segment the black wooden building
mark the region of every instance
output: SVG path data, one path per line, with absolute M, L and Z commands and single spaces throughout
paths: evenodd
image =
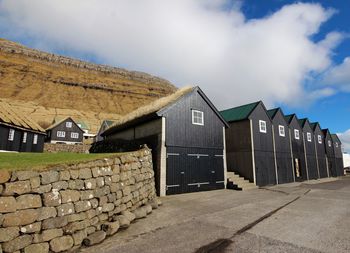
M 290 114 L 292 115 L 286 115 L 285 118 L 289 125 L 289 129 L 291 138 L 292 149 L 293 159 L 293 165 L 294 169 L 295 181 L 301 181 L 308 180 L 308 173 L 305 158 L 305 154 L 304 143 L 302 133 L 302 128 L 299 123 L 297 116 L 294 114 Z
M 295 181 L 294 177 L 293 160 L 292 155 L 291 138 L 289 130 L 289 126 L 285 119 L 284 112 L 280 108 L 276 108 L 267 111 L 272 121 L 273 125 L 273 138 L 274 142 L 275 158 L 277 174 L 277 183 L 280 184 L 287 183 Z
M 344 176 L 344 169 L 343 154 L 341 144 L 342 146 L 342 144 L 339 138 L 336 134 L 331 134 L 331 138 L 332 138 L 334 152 L 335 162 L 336 172 L 337 176 Z
M 302 133 L 304 145 L 304 149 L 306 165 L 308 174 L 308 180 L 320 178 L 318 170 L 317 161 L 314 133 L 309 121 L 307 118 L 302 118 L 304 119 L 299 119 L 300 126 L 302 127 Z
M 46 129 L 47 137 L 45 141 L 51 143 L 75 144 L 78 144 L 83 142 L 83 136 L 84 132 L 71 117 L 68 117 L 64 119 L 56 122 L 55 122 L 50 126 Z
M 43 152 L 44 141 L 45 135 L 45 130 L 41 128 L 38 124 L 25 115 L 24 113 L 14 109 L 7 103 L 3 101 L 0 101 L 0 150 L 5 151 L 30 152 Z
M 324 144 L 325 142 L 324 135 L 318 122 L 315 122 L 310 124 L 314 134 L 315 146 L 316 153 L 317 159 L 317 163 L 319 175 L 320 178 L 324 178 L 329 177 L 329 175 L 327 163 L 327 158 Z
M 226 145 L 227 165 L 228 171 L 233 171 L 259 186 L 271 185 L 276 184 L 276 176 L 273 139 L 272 122 L 262 101 L 253 103 L 229 109 L 220 112 L 223 117 L 229 124 L 229 128 L 226 129 Z
M 126 141 L 137 143 L 145 143 L 152 149 L 157 191 L 160 196 L 166 195 L 225 188 L 225 173 L 226 169 L 224 131 L 227 124 L 214 106 L 199 87 L 181 89 L 168 97 L 162 98 L 147 106 L 138 109 L 117 121 L 102 134 L 106 142 L 122 143 Z
M 336 163 L 335 154 L 333 146 L 333 142 L 331 134 L 329 130 L 330 129 L 322 129 L 322 131 L 324 135 L 325 140 L 324 145 L 326 153 L 327 158 L 327 162 L 329 174 L 330 177 L 337 177 Z

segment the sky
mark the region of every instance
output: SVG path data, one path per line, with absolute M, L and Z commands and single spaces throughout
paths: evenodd
M 0 37 L 18 42 L 30 47 L 94 62 L 145 72 L 168 79 L 178 87 L 189 85 L 199 85 L 220 110 L 255 101 L 262 100 L 268 108 L 280 106 L 286 114 L 296 113 L 299 118 L 307 117 L 313 122 L 318 120 L 323 128 L 329 128 L 331 132 L 338 133 L 346 150 L 350 152 L 350 108 L 350 7 L 349 1 L 337 0 L 309 1 L 259 0 L 118 0 L 30 0 L 0 0 Z

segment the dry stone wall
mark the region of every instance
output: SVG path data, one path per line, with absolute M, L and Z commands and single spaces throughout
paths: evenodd
M 159 203 L 156 196 L 151 152 L 147 147 L 135 152 L 126 153 L 103 159 L 77 164 L 51 168 L 44 171 L 12 171 L 0 170 L 0 252 L 14 252 L 37 253 L 73 251 L 84 245 L 89 246 L 103 241 L 107 236 L 115 234 L 118 230 L 126 228 L 136 219 L 145 217 L 152 212 L 152 208 L 157 208 Z
M 73 144 L 49 143 L 44 143 L 44 152 L 53 153 L 63 152 L 78 153 L 89 153 L 91 146 L 90 144 Z

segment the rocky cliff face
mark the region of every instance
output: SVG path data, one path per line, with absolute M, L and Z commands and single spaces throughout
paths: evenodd
M 0 97 L 15 102 L 18 107 L 23 102 L 23 111 L 33 111 L 31 115 L 38 121 L 52 122 L 54 115 L 35 115 L 35 108 L 25 108 L 28 103 L 33 103 L 50 111 L 64 110 L 64 115 L 59 116 L 70 116 L 70 110 L 78 111 L 82 114 L 92 114 L 99 115 L 96 121 L 101 121 L 101 114 L 111 114 L 109 118 L 114 119 L 156 99 L 174 92 L 177 88 L 166 80 L 144 73 L 90 63 L 70 58 L 31 49 L 10 41 L 0 39 Z

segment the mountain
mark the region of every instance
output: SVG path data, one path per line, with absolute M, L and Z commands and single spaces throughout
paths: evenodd
M 44 52 L 26 47 L 11 41 L 0 39 L 0 98 L 18 108 L 31 117 L 44 127 L 52 122 L 55 117 L 61 117 L 71 116 L 76 119 L 82 120 L 91 126 L 92 132 L 96 132 L 101 122 L 105 119 L 117 119 L 122 115 L 162 97 L 175 92 L 177 88 L 167 80 L 144 73 L 107 66 L 95 64 Z

